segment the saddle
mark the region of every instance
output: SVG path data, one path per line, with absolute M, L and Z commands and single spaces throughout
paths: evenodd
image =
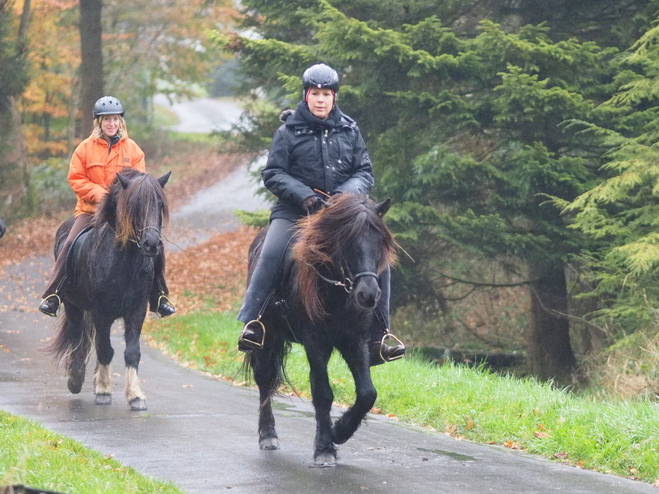
M 89 233 L 93 227 L 91 224 L 82 230 L 75 238 L 67 254 L 65 266 L 66 277 L 69 283 L 73 283 L 75 280 L 77 260 L 79 260 L 81 249 L 88 236 Z

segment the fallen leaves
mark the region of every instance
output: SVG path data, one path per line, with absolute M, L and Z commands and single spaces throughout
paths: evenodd
M 510 449 L 517 450 L 521 450 L 523 449 L 521 445 L 519 443 L 512 441 L 508 440 L 503 442 L 503 446 Z
M 170 296 L 177 308 L 177 313 L 182 314 L 197 310 L 227 311 L 235 307 L 243 297 L 246 285 L 248 249 L 258 229 L 249 227 L 243 227 L 236 231 L 222 233 L 199 245 L 177 253 L 169 254 L 167 258 L 167 279 L 170 290 Z

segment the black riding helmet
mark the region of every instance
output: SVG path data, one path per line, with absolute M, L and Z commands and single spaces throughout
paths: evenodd
M 125 112 L 123 107 L 121 103 L 117 98 L 110 96 L 104 96 L 96 101 L 94 106 L 93 113 L 94 118 L 105 115 L 119 115 L 123 117 Z
M 339 84 L 339 77 L 336 71 L 327 65 L 322 63 L 316 64 L 306 69 L 302 76 L 303 88 L 303 97 L 306 101 L 306 95 L 309 88 L 329 89 L 334 91 L 335 97 L 338 92 Z

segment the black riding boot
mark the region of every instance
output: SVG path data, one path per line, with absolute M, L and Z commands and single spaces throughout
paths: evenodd
M 39 307 L 39 311 L 47 315 L 52 317 L 56 317 L 61 301 L 60 296 L 56 293 L 46 296 L 42 301 Z
M 151 312 L 155 312 L 161 318 L 167 317 L 175 314 L 176 308 L 172 301 L 168 298 L 169 292 L 165 278 L 165 256 L 163 251 L 154 261 L 154 280 L 151 288 L 151 292 L 149 298 L 149 308 Z
M 403 343 L 389 331 L 389 307 L 390 285 L 390 269 L 388 266 L 382 273 L 380 277 L 380 285 L 382 293 L 375 311 L 375 316 L 372 321 L 370 333 L 369 351 L 370 361 L 370 366 L 374 366 L 402 358 L 404 356 L 406 349 Z

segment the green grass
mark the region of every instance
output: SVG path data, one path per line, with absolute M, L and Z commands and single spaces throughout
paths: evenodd
M 534 380 L 500 376 L 484 370 L 454 365 L 437 366 L 417 359 L 407 358 L 400 361 L 373 368 L 372 372 L 378 395 L 376 406 L 382 412 L 404 422 L 419 425 L 477 442 L 495 444 L 520 449 L 552 459 L 589 469 L 653 483 L 659 479 L 659 405 L 650 401 L 593 400 Z M 242 355 L 235 347 L 240 325 L 231 313 L 219 314 L 195 314 L 157 321 L 149 325 L 147 332 L 166 352 L 204 371 L 240 380 L 244 377 L 241 373 Z M 335 355 L 330 363 L 330 373 L 336 402 L 350 404 L 354 398 L 354 389 L 351 376 L 343 361 Z M 295 345 L 287 366 L 287 374 L 299 395 L 309 397 L 308 368 L 301 346 Z
M 173 484 L 160 481 L 144 476 L 112 459 L 107 457 L 96 451 L 85 448 L 79 443 L 43 428 L 34 422 L 0 411 L 0 487 L 18 484 L 70 494 L 140 493 L 145 494 L 183 494 Z

